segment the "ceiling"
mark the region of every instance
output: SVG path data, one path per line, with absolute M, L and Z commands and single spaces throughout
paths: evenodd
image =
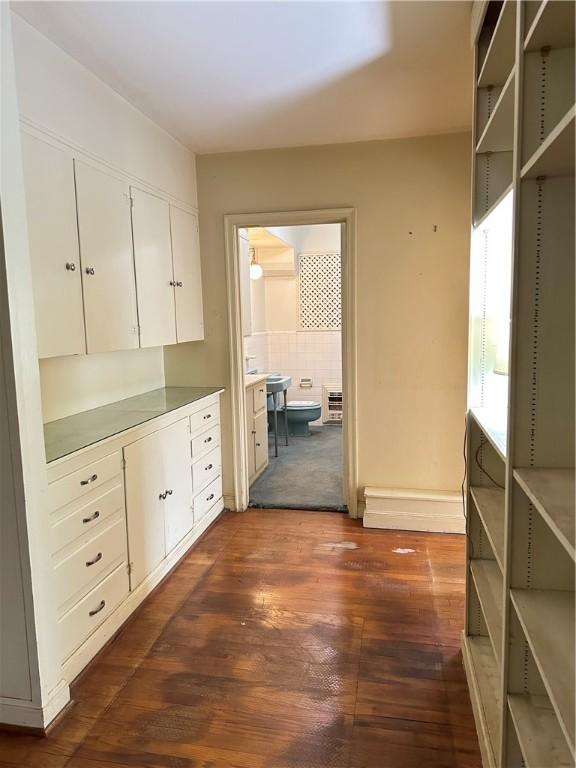
M 200 153 L 345 142 L 455 131 L 469 128 L 471 121 L 471 52 L 469 44 L 470 3 L 447 1 L 302 2 L 275 0 L 263 2 L 92 2 L 86 0 L 61 2 L 12 2 L 13 10 L 189 148 Z

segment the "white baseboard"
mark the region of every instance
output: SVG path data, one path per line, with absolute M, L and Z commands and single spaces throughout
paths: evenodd
M 122 626 L 139 605 L 152 591 L 185 554 L 196 541 L 217 518 L 225 507 L 222 497 L 182 541 L 161 563 L 134 591 L 130 592 L 128 596 L 108 618 L 63 664 L 62 669 L 65 680 L 71 683 L 105 644 Z
M 234 511 L 235 509 L 235 498 L 233 494 L 224 494 L 223 498 L 225 510 L 226 509 Z
M 363 527 L 386 529 L 465 534 L 465 523 L 461 495 L 457 492 L 424 491 L 367 487 L 365 491 L 365 509 L 363 517 Z
M 43 706 L 38 706 L 30 702 L 17 699 L 0 698 L 0 724 L 41 730 L 46 728 L 70 701 L 69 684 L 63 679 L 50 693 Z

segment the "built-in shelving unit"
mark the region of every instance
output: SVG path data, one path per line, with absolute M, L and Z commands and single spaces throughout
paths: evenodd
M 574 0 L 482 2 L 482 13 L 476 12 L 475 105 L 470 304 L 469 370 L 467 447 L 467 605 L 463 655 L 485 768 L 575 768 L 575 435 L 574 230 L 575 109 Z

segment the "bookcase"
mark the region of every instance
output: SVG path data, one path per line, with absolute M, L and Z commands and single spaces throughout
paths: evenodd
M 468 412 L 466 446 L 466 519 L 467 541 L 466 624 L 462 641 L 463 657 L 485 768 L 562 768 L 575 765 L 575 522 L 574 445 L 575 441 L 574 172 L 575 113 L 574 48 L 575 3 L 570 0 L 474 2 L 472 35 L 475 48 Z

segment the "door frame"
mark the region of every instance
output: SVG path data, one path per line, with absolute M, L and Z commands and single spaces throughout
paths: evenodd
M 356 518 L 358 514 L 357 382 L 356 256 L 356 208 L 347 207 L 304 211 L 238 214 L 224 215 L 227 297 L 229 337 L 229 355 L 231 391 L 234 503 L 235 510 L 246 510 L 249 500 L 247 457 L 246 402 L 244 378 L 244 358 L 241 314 L 238 230 L 243 228 L 258 227 L 299 226 L 317 224 L 341 224 L 342 291 L 342 357 L 344 480 L 344 495 L 350 517 Z

